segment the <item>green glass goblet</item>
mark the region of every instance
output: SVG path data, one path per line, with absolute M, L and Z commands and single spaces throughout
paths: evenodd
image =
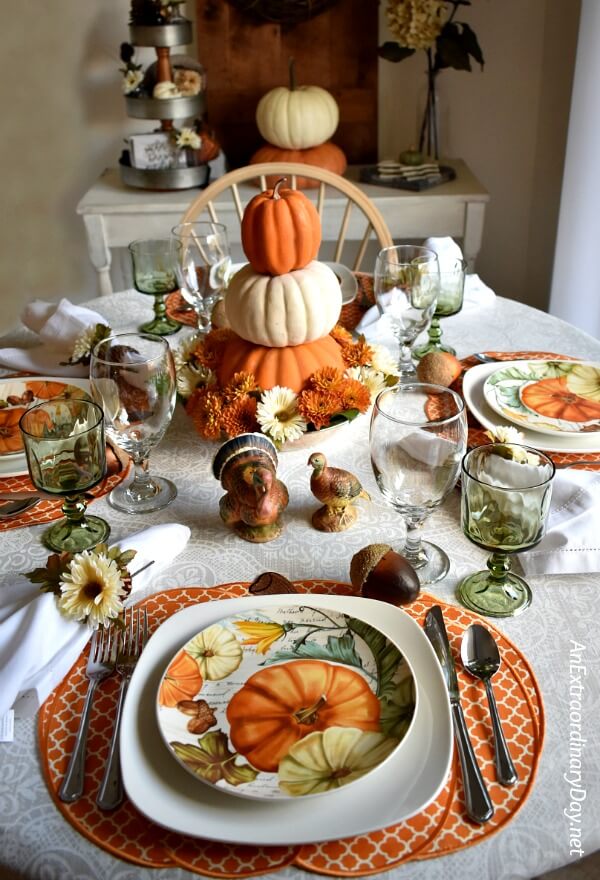
M 132 263 L 134 288 L 141 293 L 154 296 L 154 318 L 140 326 L 140 332 L 164 336 L 173 334 L 181 328 L 181 324 L 169 318 L 166 311 L 165 296 L 178 289 L 177 268 L 181 246 L 180 242 L 172 238 L 133 241 L 129 246 Z
M 458 587 L 457 596 L 463 605 L 483 615 L 494 617 L 507 617 L 519 614 L 529 606 L 532 600 L 531 590 L 525 580 L 511 571 L 511 554 L 525 551 L 536 545 L 544 536 L 551 498 L 552 485 L 555 469 L 553 462 L 544 454 L 530 447 L 513 444 L 492 443 L 472 449 L 463 459 L 461 483 L 461 514 L 464 533 L 473 543 L 492 553 L 487 562 L 487 571 L 478 572 L 465 578 Z
M 440 285 L 435 312 L 428 330 L 428 341 L 424 344 L 413 350 L 413 356 L 419 359 L 429 352 L 436 351 L 446 352 L 455 355 L 456 352 L 454 348 L 442 342 L 442 328 L 440 324 L 440 318 L 448 317 L 458 313 L 463 305 L 466 265 L 465 261 L 458 259 L 440 270 Z
M 101 517 L 86 515 L 87 502 L 84 494 L 100 482 L 106 471 L 104 421 L 102 409 L 93 402 L 84 400 L 55 398 L 28 409 L 21 418 L 20 425 L 30 477 L 35 488 L 46 495 L 64 497 L 62 510 L 66 518 L 51 526 L 43 535 L 42 541 L 50 550 L 77 552 L 94 547 L 108 538 L 111 528 Z

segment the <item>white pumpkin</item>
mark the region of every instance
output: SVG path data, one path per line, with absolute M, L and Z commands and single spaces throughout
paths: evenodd
M 255 344 L 278 348 L 311 342 L 327 335 L 338 321 L 342 303 L 341 289 L 337 277 L 329 267 L 317 261 L 313 261 L 305 267 L 279 276 L 270 276 L 256 273 L 250 263 L 235 274 L 230 283 L 225 296 L 225 313 L 230 326 L 240 337 Z
M 162 81 L 155 84 L 153 91 L 153 98 L 162 100 L 171 98 L 180 97 L 181 95 L 176 85 L 170 81 Z
M 256 122 L 261 135 L 269 143 L 284 149 L 305 149 L 317 146 L 329 140 L 337 128 L 339 119 L 339 108 L 333 96 L 323 88 L 316 86 L 301 86 L 294 89 L 283 87 L 276 87 L 265 94 L 259 102 L 256 113 Z

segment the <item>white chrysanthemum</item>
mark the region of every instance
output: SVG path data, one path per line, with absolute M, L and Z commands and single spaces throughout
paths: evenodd
M 122 600 L 126 593 L 121 575 L 115 561 L 102 554 L 97 554 L 92 551 L 84 551 L 75 555 L 60 583 L 61 594 L 57 604 L 62 614 L 73 619 L 85 621 L 94 628 L 105 624 L 111 619 L 118 617 L 123 608 Z
M 524 444 L 524 436 L 516 427 L 501 425 L 485 432 L 486 436 L 493 442 L 512 444 Z
M 196 150 L 200 149 L 202 143 L 201 138 L 195 130 L 188 127 L 184 127 L 180 131 L 177 137 L 176 142 L 178 147 L 183 148 L 189 147 Z
M 384 346 L 369 343 L 369 346 L 372 350 L 373 354 L 371 360 L 371 367 L 376 370 L 386 375 L 399 376 L 399 371 L 397 361 L 388 349 Z
M 378 394 L 386 388 L 385 376 L 383 372 L 364 366 L 362 367 L 352 367 L 347 369 L 345 375 L 349 378 L 357 380 L 367 387 L 370 393 L 372 403 L 374 402 Z
M 89 354 L 96 340 L 96 325 L 93 325 L 88 328 L 76 339 L 71 356 L 71 360 L 76 361 L 84 357 Z
M 187 399 L 198 386 L 205 386 L 210 384 L 214 384 L 214 374 L 209 370 L 205 368 L 198 370 L 194 369 L 187 365 L 178 369 L 176 373 L 177 392 L 182 398 Z
M 122 88 L 123 94 L 126 95 L 136 91 L 144 78 L 144 73 L 140 70 L 129 69 L 125 74 L 123 79 Z
M 263 432 L 269 436 L 277 443 L 282 443 L 288 440 L 296 440 L 307 430 L 307 424 L 298 411 L 297 404 L 297 396 L 291 389 L 280 386 L 276 386 L 262 394 L 261 400 L 258 404 L 256 414 L 257 420 Z

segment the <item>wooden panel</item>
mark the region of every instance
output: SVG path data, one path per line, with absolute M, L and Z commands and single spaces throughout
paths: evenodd
M 358 0 L 339 0 L 333 7 L 314 18 L 287 30 L 274 23 L 256 24 L 224 0 L 197 0 L 198 59 L 206 67 L 208 120 L 214 128 L 232 168 L 245 164 L 262 141 L 255 123 L 255 112 L 258 101 L 272 87 L 288 84 L 288 58 L 295 57 L 298 84 L 321 85 L 333 94 L 340 107 L 340 124 L 332 140 L 345 151 L 350 163 L 365 163 L 377 160 L 377 4 Z

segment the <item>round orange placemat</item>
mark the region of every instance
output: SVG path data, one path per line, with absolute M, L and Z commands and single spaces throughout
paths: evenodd
M 525 802 L 533 784 L 544 738 L 544 713 L 540 692 L 532 669 L 516 647 L 490 625 L 502 652 L 503 664 L 494 681 L 499 710 L 520 779 L 510 790 L 495 783 L 492 736 L 483 686 L 458 668 L 461 697 L 476 753 L 495 806 L 495 817 L 483 827 L 467 821 L 462 810 L 462 787 L 455 764 L 444 789 L 436 801 L 418 815 L 393 827 L 343 840 L 298 847 L 253 847 L 206 841 L 166 831 L 143 817 L 127 800 L 115 811 L 103 814 L 95 805 L 110 739 L 119 683 L 116 675 L 104 682 L 97 692 L 89 731 L 85 795 L 71 806 L 59 801 L 56 794 L 67 766 L 87 688 L 85 675 L 86 655 L 82 655 L 40 710 L 38 731 L 43 770 L 51 794 L 61 812 L 79 832 L 105 850 L 137 864 L 156 867 L 176 864 L 195 872 L 218 877 L 249 876 L 268 872 L 292 863 L 312 871 L 337 876 L 362 876 L 386 870 L 404 861 L 446 854 L 476 843 L 505 826 Z M 179 588 L 158 594 L 145 600 L 151 632 L 170 615 L 192 603 L 246 595 L 246 585 L 237 583 L 213 588 Z M 455 656 L 459 654 L 460 640 L 466 626 L 480 619 L 466 609 L 443 605 L 448 633 Z M 347 585 L 314 580 L 296 582 L 306 592 L 348 594 L 354 591 Z M 436 599 L 424 593 L 406 609 L 419 623 Z
M 550 452 L 545 449 L 542 441 L 538 447 L 543 451 L 553 460 L 556 465 L 567 464 L 581 460 L 585 460 L 586 464 L 580 465 L 574 465 L 574 469 L 595 471 L 600 468 L 600 453 L 584 451 L 577 453 Z M 566 360 L 574 360 L 571 357 L 550 352 L 535 351 L 498 352 L 491 351 L 485 354 L 500 361 L 545 359 Z M 468 439 L 469 447 L 477 446 L 491 442 L 485 430 L 472 413 L 468 410 Z M 469 356 L 461 360 L 464 370 L 452 387 L 462 394 L 462 381 L 464 374 L 469 368 L 480 365 L 481 361 L 473 356 Z

